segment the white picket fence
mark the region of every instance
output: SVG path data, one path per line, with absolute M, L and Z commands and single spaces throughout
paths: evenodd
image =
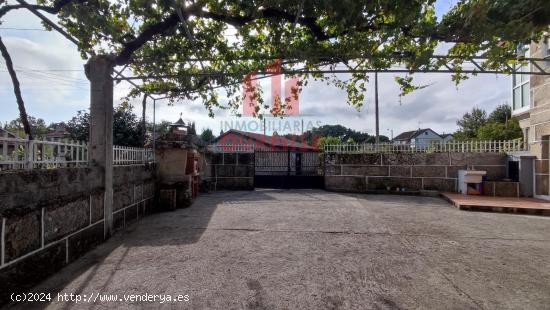
M 76 167 L 87 166 L 89 162 L 89 157 L 88 146 L 85 142 L 69 141 L 71 140 L 54 141 L 39 139 L 32 140 L 10 137 L 4 131 L 4 135 L 0 137 L 0 171 L 30 169 L 49 169 L 63 167 Z M 113 146 L 113 165 L 136 165 L 149 163 L 154 161 L 154 153 L 152 149 L 139 148 L 135 147 Z
M 153 149 L 145 148 L 118 146 L 114 145 L 113 148 L 113 165 L 138 165 L 143 164 L 150 163 L 154 161 L 154 154 Z
M 6 132 L 3 137 L 0 137 L 0 170 L 34 169 L 45 168 L 70 167 L 83 166 L 88 165 L 88 153 L 87 146 L 84 142 L 70 141 L 51 141 L 38 139 L 32 140 L 9 137 Z
M 255 149 L 255 146 L 251 144 L 228 145 L 214 144 L 212 145 L 208 145 L 207 147 L 207 151 L 214 153 L 253 153 Z
M 329 145 L 324 146 L 324 153 L 345 154 L 383 153 L 432 153 L 451 152 L 468 153 L 466 152 L 481 153 L 487 152 L 500 153 L 524 151 L 524 144 L 522 140 L 516 139 L 517 140 L 495 141 L 453 141 L 443 144 L 435 143 L 433 144 L 417 146 L 409 144 L 393 144 L 389 143 L 379 144 L 351 144 Z

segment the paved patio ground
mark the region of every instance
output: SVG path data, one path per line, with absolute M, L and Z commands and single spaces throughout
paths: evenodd
M 315 190 L 258 190 L 251 192 L 224 192 L 201 196 L 191 208 L 153 215 L 142 220 L 127 231 L 116 236 L 35 288 L 33 292 L 54 292 L 53 298 L 57 300 L 57 292 L 89 295 L 98 294 L 117 294 L 120 300 L 126 294 L 136 294 L 144 298 L 144 294 L 188 295 L 189 301 L 176 303 L 140 302 L 56 302 L 49 304 L 50 308 L 76 309 L 149 308 L 193 309 L 548 309 L 550 305 L 550 217 L 460 211 L 441 199 L 418 197 L 339 194 Z M 34 304 L 38 309 L 47 305 Z

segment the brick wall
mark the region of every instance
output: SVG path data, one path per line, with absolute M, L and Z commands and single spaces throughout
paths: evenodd
M 96 168 L 64 168 L 48 170 L 35 170 L 0 173 L 0 305 L 9 302 L 9 294 L 26 289 L 73 261 L 100 243 L 104 241 L 104 217 L 102 180 L 100 171 Z M 120 229 L 154 210 L 155 174 L 154 166 L 122 166 L 114 168 L 114 215 L 115 229 Z
M 469 168 L 487 171 L 488 180 L 498 180 L 506 177 L 506 168 L 507 160 L 505 154 L 485 153 L 398 153 L 394 154 L 325 154 L 325 188 L 329 190 L 336 190 L 358 192 L 387 189 L 386 186 L 404 188 L 409 191 L 426 190 L 432 190 L 456 192 L 458 188 L 458 171 Z

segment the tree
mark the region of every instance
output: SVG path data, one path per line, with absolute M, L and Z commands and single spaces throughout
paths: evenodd
M 338 137 L 320 137 L 317 141 L 317 147 L 322 150 L 323 150 L 325 145 L 338 145 L 343 144 L 342 139 Z
M 133 112 L 133 107 L 127 103 L 123 103 L 113 110 L 113 144 L 117 145 L 126 146 L 142 147 L 143 145 L 141 138 L 141 123 L 137 116 Z M 70 134 L 72 139 L 80 141 L 88 141 L 89 134 L 90 114 L 86 111 L 78 111 L 76 116 L 67 122 L 67 130 Z
M 380 143 L 387 143 L 391 141 L 388 137 L 384 135 L 380 135 L 379 138 Z M 376 143 L 375 138 L 375 136 L 369 136 L 369 138 L 362 143 L 368 143 L 372 144 Z
M 512 111 L 511 107 L 507 104 L 502 104 L 497 107 L 489 116 L 488 121 L 491 122 L 505 124 L 512 118 Z
M 77 111 L 77 115 L 67 122 L 67 130 L 73 140 L 80 141 L 88 141 L 90 122 L 89 124 L 90 117 L 89 113 L 84 110 L 80 110 L 82 111 Z
M 518 139 L 522 138 L 523 134 L 519 124 L 518 120 L 514 119 L 510 119 L 506 124 L 502 123 L 494 122 L 490 122 L 482 126 L 478 129 L 477 136 L 480 140 L 511 140 Z
M 477 133 L 479 128 L 486 124 L 487 120 L 487 114 L 484 110 L 477 108 L 473 108 L 472 111 L 467 113 L 463 115 L 462 119 L 457 121 L 457 125 L 459 126 L 459 130 L 454 134 L 456 140 L 477 139 Z
M 461 127 L 454 135 L 454 138 L 458 140 L 470 140 L 474 139 L 485 140 L 509 140 L 522 138 L 523 134 L 517 119 L 512 118 L 512 114 L 511 107 L 505 104 L 498 106 L 487 118 L 487 113 L 483 110 L 475 108 L 470 112 L 465 114 L 462 119 L 456 123 Z
M 353 129 L 340 125 L 324 125 L 317 128 L 312 128 L 311 130 L 305 131 L 302 135 L 298 135 L 288 134 L 284 136 L 287 138 L 296 141 L 301 141 L 310 145 L 315 145 L 317 139 L 321 137 L 337 137 L 344 141 L 350 140 L 355 142 L 359 144 L 364 143 L 375 143 L 375 137 L 363 132 L 357 131 Z M 381 135 L 379 140 L 382 142 L 388 142 L 389 138 L 385 136 Z
M 211 143 L 214 139 L 214 136 L 212 130 L 208 128 L 207 128 L 203 130 L 200 136 L 200 137 L 203 141 L 207 143 Z
M 197 134 L 196 131 L 195 122 L 192 122 L 189 127 L 188 132 L 188 134 L 192 135 L 196 135 Z
M 20 84 L 9 53 L 0 36 L 0 52 L 4 58 L 7 69 L 11 79 L 19 111 L 19 119 L 22 125 L 24 132 L 28 137 L 29 139 L 33 140 L 33 135 L 30 123 L 27 114 L 23 98 L 21 93 Z
M 133 112 L 133 106 L 126 102 L 116 107 L 113 116 L 113 144 L 117 145 L 126 146 L 134 146 L 139 147 L 143 146 L 141 141 L 141 137 L 140 122 L 137 116 Z
M 341 125 L 324 125 L 320 127 L 311 129 L 312 135 L 321 137 L 325 136 L 340 137 L 344 141 L 351 139 L 359 143 L 363 143 L 367 141 L 371 136 L 367 133 L 356 131 L 350 128 L 347 128 Z
M 344 142 L 347 144 L 357 144 L 357 143 L 353 138 L 349 138 Z
M 39 118 L 36 118 L 32 116 L 28 115 L 27 118 L 28 125 L 30 126 L 30 130 L 33 137 L 43 138 L 48 132 L 48 127 L 43 119 Z M 20 117 L 11 121 L 5 125 L 5 129 L 23 138 L 27 135 L 27 130 L 26 132 L 24 122 Z
M 156 124 L 155 129 L 155 130 L 153 130 L 153 123 L 147 123 L 147 131 L 151 133 L 153 133 L 153 131 L 155 131 L 158 138 L 158 136 L 161 136 L 166 134 L 169 132 L 171 124 L 173 124 L 169 121 L 163 120 L 160 123 Z
M 236 109 L 241 103 L 241 77 L 270 66 L 274 59 L 285 59 L 282 70 L 305 69 L 311 70 L 343 64 L 357 70 L 382 70 L 400 62 L 408 70 L 426 70 L 444 67 L 445 59 L 431 60 L 439 43 L 453 43 L 448 54 L 456 59 L 450 64 L 456 72 L 452 79 L 458 82 L 465 78 L 458 65 L 478 55 L 486 55 L 489 59 L 479 64 L 483 68 L 508 71 L 514 65 L 518 43 L 526 44 L 540 38 L 550 23 L 550 7 L 547 0 L 492 1 L 476 0 L 461 0 L 439 20 L 435 15 L 434 0 L 385 0 L 269 1 L 213 0 L 191 1 L 127 0 L 100 1 L 76 0 L 44 0 L 32 5 L 10 4 L 6 1 L 0 1 L 0 21 L 6 13 L 21 9 L 30 9 L 55 15 L 61 28 L 73 36 L 84 59 L 100 54 L 108 56 L 113 65 L 127 65 L 138 75 L 160 77 L 145 82 L 132 90 L 129 95 L 164 93 L 175 99 L 201 100 L 212 115 L 214 106 Z M 341 80 L 336 76 L 323 76 L 319 73 L 307 73 L 302 71 L 299 75 L 304 79 L 310 78 L 321 79 L 347 91 L 349 104 L 359 108 L 364 101 L 368 76 L 364 73 L 354 73 L 349 80 Z M 227 103 L 220 102 L 214 87 L 223 86 L 230 99 Z M 416 89 L 407 77 L 398 81 L 404 92 Z M 256 87 L 254 93 L 260 107 L 265 108 L 261 99 L 261 87 Z

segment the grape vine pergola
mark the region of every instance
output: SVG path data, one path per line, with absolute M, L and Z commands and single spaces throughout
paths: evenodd
M 358 109 L 363 104 L 370 73 L 375 73 L 375 85 L 379 73 L 405 73 L 406 77 L 395 78 L 404 95 L 419 88 L 414 85 L 411 75 L 415 73 L 446 73 L 458 84 L 472 74 L 515 74 L 550 75 L 548 59 L 524 58 L 517 48 L 542 39 L 550 24 L 550 3 L 546 0 L 461 0 L 438 20 L 435 14 L 435 0 L 216 0 L 41 0 L 35 5 L 22 0 L 16 0 L 18 4 L 8 4 L 6 0 L 0 0 L 0 18 L 14 10 L 27 9 L 42 20 L 46 28 L 56 30 L 76 45 L 87 63 L 85 67 L 91 90 L 90 161 L 103 169 L 105 189 L 112 189 L 112 115 L 114 82 L 125 80 L 135 87 L 128 93 L 129 98 L 142 95 L 153 100 L 154 110 L 157 100 L 201 100 L 211 115 L 214 107 L 237 109 L 242 102 L 241 89 L 243 77 L 257 71 L 257 79 L 269 77 L 272 73 L 265 69 L 276 59 L 282 62 L 281 74 L 300 75 L 304 87 L 309 78 L 325 81 L 347 91 L 347 102 Z M 105 199 L 106 235 L 112 232 L 112 191 L 107 190 Z M 259 86 L 253 93 L 257 102 L 256 113 L 260 117 L 262 109 L 266 109 Z M 230 101 L 222 107 L 215 90 L 223 87 Z M 11 76 L 19 103 L 22 99 L 14 69 Z M 443 43 L 449 47 L 445 55 L 436 55 L 436 48 Z M 44 13 L 54 14 L 58 20 L 54 23 Z M 519 67 L 526 64 L 533 69 L 517 71 Z M 338 73 L 345 73 L 349 79 L 341 80 Z
M 379 110 L 378 87 L 378 73 L 404 73 L 408 74 L 421 73 L 469 74 L 474 75 L 480 74 L 535 75 L 550 75 L 550 58 L 521 58 L 518 62 L 524 63 L 523 67 L 507 64 L 506 67 L 497 69 L 490 69 L 482 67 L 480 63 L 487 62 L 488 58 L 480 57 L 463 58 L 441 55 L 433 55 L 430 60 L 433 63 L 438 63 L 437 67 L 423 69 L 419 68 L 415 69 L 408 69 L 400 67 L 392 67 L 381 69 L 339 69 L 311 70 L 307 69 L 287 70 L 281 70 L 280 74 L 291 75 L 313 74 L 317 75 L 322 74 L 375 74 L 375 121 L 376 143 L 379 143 Z M 133 81 L 137 80 L 141 81 L 158 80 L 181 77 L 182 73 L 178 75 L 132 76 L 125 76 L 119 75 L 113 78 L 116 81 Z M 190 73 L 187 75 L 196 77 L 227 76 L 231 76 L 242 77 L 242 73 L 222 72 L 200 72 L 198 73 Z M 261 77 L 255 79 L 260 79 L 273 76 L 273 73 L 267 70 L 262 70 L 255 73 Z M 329 63 L 337 63 L 342 61 L 342 57 L 332 57 L 326 56 L 322 58 Z M 171 96 L 153 98 L 154 102 L 160 99 L 170 99 Z M 358 61 L 365 60 L 368 58 L 355 58 L 355 57 L 347 60 Z M 460 65 L 456 66 L 453 62 L 460 59 Z M 289 61 L 300 62 L 300 59 L 284 60 Z M 510 59 L 510 62 L 515 63 L 519 59 Z M 211 59 L 204 59 L 201 61 L 214 61 Z M 398 59 L 401 57 L 395 56 L 394 58 Z M 191 59 L 187 61 L 199 61 Z

